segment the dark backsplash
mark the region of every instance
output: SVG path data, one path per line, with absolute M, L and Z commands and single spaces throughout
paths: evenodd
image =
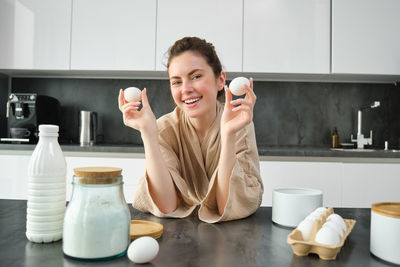
M 373 129 L 373 138 L 374 146 L 383 147 L 384 141 L 389 141 L 390 148 L 399 148 L 400 126 L 400 88 L 392 84 L 315 83 L 309 82 L 255 82 L 255 92 L 257 96 L 257 102 L 254 112 L 254 121 L 258 146 L 330 146 L 332 128 L 337 127 L 339 134 L 340 142 L 349 142 L 350 134 L 357 135 L 357 111 L 360 106 L 376 101 L 381 101 L 381 107 L 374 109 L 368 109 L 363 112 L 363 134 L 369 137 L 369 131 Z M 60 142 L 65 143 L 78 143 L 78 114 L 80 110 L 89 110 L 98 112 L 99 125 L 98 132 L 103 143 L 110 144 L 142 144 L 140 133 L 123 125 L 121 113 L 118 108 L 117 98 L 119 89 L 134 86 L 142 89 L 147 88 L 151 106 L 157 118 L 164 114 L 173 110 L 174 106 L 167 80 L 90 79 L 34 78 L 12 78 L 12 92 L 19 93 L 32 92 L 55 97 L 61 102 L 62 116 Z M 1 99 L 5 99 L 4 89 L 0 88 L 1 92 Z M 0 108 L 5 110 L 5 100 Z

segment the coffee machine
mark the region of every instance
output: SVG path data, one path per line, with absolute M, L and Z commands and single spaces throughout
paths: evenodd
M 6 114 L 8 126 L 8 138 L 1 138 L 2 142 L 34 143 L 37 143 L 38 139 L 38 126 L 41 124 L 51 124 L 60 125 L 60 104 L 58 100 L 52 97 L 43 95 L 39 95 L 35 93 L 10 93 L 7 103 L 7 114 Z

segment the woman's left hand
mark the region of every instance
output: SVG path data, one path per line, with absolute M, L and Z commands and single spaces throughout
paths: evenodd
M 232 100 L 232 94 L 229 88 L 225 85 L 225 107 L 222 115 L 221 122 L 221 134 L 226 135 L 230 135 L 235 133 L 242 128 L 251 122 L 253 118 L 253 109 L 257 98 L 253 90 L 253 80 L 254 79 L 250 78 L 250 86 L 244 85 L 241 87 L 245 90 L 246 94 L 244 98 L 239 98 L 235 100 Z

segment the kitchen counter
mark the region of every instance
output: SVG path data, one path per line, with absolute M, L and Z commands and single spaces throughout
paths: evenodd
M 338 208 L 334 210 L 344 218 L 355 219 L 357 223 L 345 242 L 335 261 L 327 261 L 321 260 L 315 255 L 300 257 L 293 254 L 291 248 L 286 242 L 287 235 L 293 230 L 274 224 L 271 220 L 272 209 L 268 207 L 259 208 L 256 213 L 245 219 L 217 224 L 209 224 L 199 221 L 194 214 L 184 219 L 161 219 L 148 214 L 141 213 L 130 206 L 132 219 L 150 220 L 163 224 L 164 228 L 163 235 L 158 239 L 160 250 L 157 257 L 152 261 L 152 265 L 137 265 L 141 266 L 392 266 L 369 253 L 370 223 L 370 209 L 348 208 Z M 33 267 L 60 266 L 135 266 L 126 256 L 109 261 L 97 262 L 81 262 L 65 257 L 62 251 L 62 241 L 46 244 L 38 244 L 29 242 L 25 237 L 26 217 L 26 201 L 20 200 L 0 200 L 0 266 L 29 266 Z
M 400 159 L 400 150 L 369 149 L 362 150 L 352 149 L 331 149 L 327 147 L 301 146 L 259 146 L 258 149 L 260 157 L 309 157 L 332 158 L 372 158 L 395 159 Z M 82 147 L 78 145 L 72 145 L 61 145 L 63 151 L 68 155 L 77 155 L 87 153 L 97 154 L 102 153 L 106 154 L 111 153 L 122 155 L 137 154 L 144 154 L 144 147 L 140 145 L 107 144 L 100 144 L 90 147 Z M 0 154 L 5 151 L 14 151 L 14 153 L 31 153 L 36 146 L 32 144 L 0 144 Z

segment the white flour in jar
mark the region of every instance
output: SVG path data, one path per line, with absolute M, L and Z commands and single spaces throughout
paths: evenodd
M 91 259 L 109 257 L 120 254 L 127 250 L 130 240 L 129 232 L 130 226 L 130 214 L 127 206 L 125 202 L 122 203 L 117 191 L 115 190 L 121 190 L 121 185 L 103 186 L 88 189 L 86 185 L 75 185 L 72 199 L 67 208 L 64 220 L 63 237 L 63 250 L 66 255 L 78 258 L 84 258 Z

